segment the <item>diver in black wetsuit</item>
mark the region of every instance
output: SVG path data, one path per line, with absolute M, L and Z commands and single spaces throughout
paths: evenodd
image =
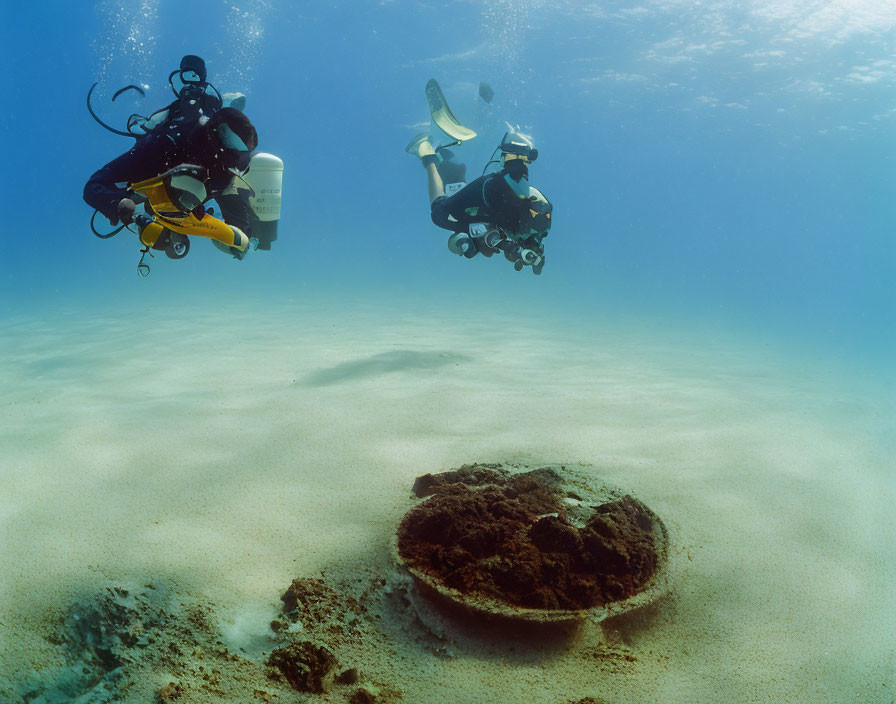
M 544 264 L 543 240 L 550 230 L 552 205 L 540 192 L 528 184 L 528 166 L 539 154 L 527 137 L 512 131 L 506 134 L 500 146 L 502 170 L 486 174 L 469 183 L 452 195 L 445 196 L 445 181 L 463 173 L 458 164 L 440 150 L 438 154 L 426 135 L 419 135 L 406 150 L 420 158 L 427 173 L 433 224 L 456 233 L 448 240 L 451 251 L 471 259 L 479 252 L 488 258 L 500 250 L 518 271 L 526 265 L 532 266 L 533 273 L 540 274 Z
M 132 149 L 105 165 L 91 176 L 84 188 L 84 200 L 115 224 L 131 224 L 140 197 L 128 188 L 117 184 L 133 184 L 161 174 L 178 165 L 189 164 L 208 169 L 207 190 L 219 204 L 224 221 L 251 236 L 252 222 L 247 189 L 238 188 L 239 180 L 236 174 L 245 171 L 257 142 L 257 133 L 249 119 L 236 108 L 221 108 L 209 118 L 202 116 L 192 123 L 182 122 L 176 139 L 167 129 L 150 132 L 140 138 Z M 232 248 L 224 248 L 241 260 L 243 252 Z

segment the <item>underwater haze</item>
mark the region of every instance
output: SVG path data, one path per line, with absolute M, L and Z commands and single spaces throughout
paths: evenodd
M 896 685 L 895 521 L 896 245 L 896 4 L 879 0 L 660 0 L 589 2 L 566 0 L 380 0 L 372 2 L 257 0 L 49 0 L 0 6 L 5 62 L 0 130 L 7 162 L 3 193 L 6 243 L 0 263 L 0 530 L 0 586 L 0 701 L 24 702 L 105 701 L 68 661 L 55 650 L 68 605 L 113 585 L 165 580 L 184 599 L 215 600 L 230 647 L 251 661 L 287 585 L 300 575 L 392 580 L 389 545 L 416 476 L 476 462 L 581 464 L 643 498 L 668 524 L 677 557 L 670 598 L 639 622 L 587 631 L 576 644 L 538 654 L 452 640 L 436 647 L 382 603 L 389 655 L 357 654 L 362 672 L 404 692 L 405 702 L 574 702 L 588 696 L 608 702 L 892 702 Z M 238 262 L 197 237 L 183 261 L 156 254 L 148 278 L 138 277 L 139 244 L 127 230 L 106 241 L 94 236 L 81 190 L 92 173 L 134 144 L 95 123 L 84 102 L 92 83 L 97 114 L 117 129 L 172 102 L 167 76 L 187 53 L 205 58 L 209 80 L 222 92 L 242 92 L 262 150 L 285 164 L 278 240 Z M 404 147 L 420 131 L 450 142 L 431 120 L 423 86 L 437 78 L 456 117 L 479 135 L 453 151 L 476 178 L 510 124 L 533 137 L 540 154 L 529 176 L 554 207 L 543 273 L 518 272 L 502 257 L 458 258 L 430 217 L 425 172 Z M 235 684 L 212 695 L 186 673 L 142 663 L 121 690 L 122 701 L 148 701 L 169 678 L 179 678 L 197 702 L 253 700 Z M 495 90 L 489 103 L 479 95 L 481 81 Z
M 3 122 L 8 154 L 7 231 L 16 235 L 4 255 L 4 301 L 13 309 L 39 303 L 94 307 L 124 296 L 151 300 L 195 290 L 271 300 L 326 290 L 341 296 L 487 298 L 495 309 L 564 309 L 584 318 L 597 311 L 699 321 L 760 336 L 807 340 L 819 355 L 842 354 L 885 368 L 894 354 L 893 140 L 893 44 L 896 10 L 884 3 L 842 0 L 804 3 L 647 2 L 643 4 L 550 2 L 362 3 L 146 2 L 8 5 L 3 9 L 9 103 Z M 89 174 L 131 144 L 94 124 L 83 105 L 87 87 L 99 80 L 96 102 L 104 119 L 120 128 L 130 112 L 147 113 L 170 102 L 166 77 L 186 52 L 202 55 L 219 90 L 245 92 L 262 149 L 282 156 L 286 165 L 280 239 L 272 252 L 237 263 L 201 246 L 184 262 L 157 261 L 148 281 L 137 280 L 134 237 L 101 242 L 91 235 L 80 191 Z M 401 148 L 429 122 L 422 87 L 431 76 L 439 79 L 456 115 L 481 134 L 457 152 L 475 176 L 510 122 L 531 132 L 541 152 L 530 178 L 555 204 L 557 225 L 547 241 L 545 274 L 539 279 L 496 261 L 463 262 L 446 252 L 446 233 L 430 224 L 422 170 Z M 130 82 L 148 86 L 145 100 L 132 91 L 111 104 L 111 93 Z M 480 80 L 492 84 L 496 98 L 488 105 L 477 96 Z

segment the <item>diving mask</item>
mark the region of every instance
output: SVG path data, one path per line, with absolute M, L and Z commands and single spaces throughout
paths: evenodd
M 531 161 L 527 156 L 510 153 L 502 153 L 502 157 L 505 164 L 512 161 L 520 161 L 528 165 Z
M 522 160 L 526 163 L 534 162 L 538 157 L 538 150 L 534 147 L 534 143 L 531 137 L 512 130 L 505 133 L 499 148 L 505 161 L 516 159 Z

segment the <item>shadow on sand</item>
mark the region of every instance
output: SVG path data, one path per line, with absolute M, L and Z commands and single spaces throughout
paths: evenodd
M 428 352 L 409 350 L 396 350 L 372 355 L 364 359 L 344 362 L 328 368 L 319 369 L 307 375 L 301 383 L 306 386 L 325 386 L 382 375 L 389 373 L 439 369 L 437 368 L 468 361 L 470 357 L 460 354 L 434 351 Z

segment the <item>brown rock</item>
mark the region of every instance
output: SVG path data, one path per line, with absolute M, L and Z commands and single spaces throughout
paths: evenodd
M 349 704 L 377 704 L 379 701 L 379 688 L 374 685 L 367 684 L 361 687 L 352 695 Z
M 583 548 L 583 543 L 578 530 L 567 522 L 557 516 L 549 515 L 538 520 L 529 530 L 529 537 L 534 545 L 543 552 L 563 553 L 572 555 L 580 553 Z
M 422 498 L 436 493 L 440 487 L 450 484 L 462 483 L 468 486 L 478 486 L 505 481 L 508 472 L 496 465 L 487 465 L 473 464 L 471 465 L 464 465 L 458 469 L 436 474 L 427 474 L 417 477 L 413 486 L 413 492 L 417 497 Z
M 359 678 L 359 673 L 357 668 L 348 668 L 336 677 L 336 681 L 341 684 L 347 684 L 345 685 L 355 684 Z
M 326 646 L 315 644 L 309 641 L 301 641 L 273 650 L 267 664 L 278 669 L 293 688 L 304 692 L 320 693 L 328 691 L 332 686 L 334 679 L 334 671 L 337 665 L 336 658 Z
M 167 704 L 175 701 L 180 698 L 183 692 L 183 688 L 179 683 L 171 682 L 160 689 L 158 696 L 159 702 L 162 704 Z
M 434 495 L 407 513 L 398 529 L 398 546 L 401 557 L 409 564 L 464 594 L 473 593 L 527 608 L 580 610 L 612 602 L 635 595 L 655 572 L 659 560 L 654 539 L 654 520 L 648 509 L 629 496 L 598 506 L 581 530 L 566 518 L 561 476 L 549 468 L 513 475 L 490 468 L 472 465 L 448 473 L 419 477 L 414 489 Z
M 329 622 L 335 618 L 342 618 L 348 612 L 360 613 L 361 608 L 357 601 L 351 596 L 338 592 L 326 584 L 323 580 L 314 578 L 300 578 L 293 580 L 290 586 L 281 597 L 284 612 L 293 618 L 298 617 L 305 625 L 316 625 Z

